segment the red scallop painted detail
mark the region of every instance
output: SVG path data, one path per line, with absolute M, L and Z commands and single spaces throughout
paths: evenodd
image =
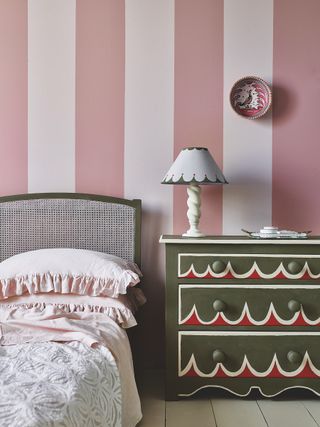
M 229 326 L 227 322 L 220 316 L 222 315 L 219 315 L 218 319 L 214 322 L 213 322 L 209 325 L 213 326 L 211 325 L 218 326 Z
M 189 317 L 186 321 L 182 322 L 182 324 L 187 325 L 201 325 L 201 323 L 196 314 L 196 312 L 193 312 L 193 313 L 190 318 Z
M 232 273 L 228 273 L 224 275 L 223 278 L 224 279 L 234 279 L 235 277 Z
M 315 279 L 313 276 L 312 278 L 308 272 L 305 272 L 301 279 L 302 280 L 308 280 Z
M 199 376 L 197 372 L 192 368 L 184 375 L 182 376 L 193 377 L 197 377 Z
M 284 378 L 284 377 L 283 373 L 282 375 L 277 366 L 277 365 L 275 365 L 270 373 L 270 374 L 267 375 L 267 378 Z
M 224 275 L 217 277 L 213 274 L 209 272 L 205 274 L 201 274 L 201 279 L 233 279 L 235 278 L 233 274 L 229 272 Z M 178 278 L 197 279 L 200 277 L 200 274 L 196 274 L 192 271 L 190 271 L 186 274 L 182 274 L 178 275 Z M 256 277 L 254 278 L 258 278 L 260 277 Z M 252 278 L 254 277 L 249 277 Z
M 311 280 L 316 278 L 311 277 L 309 273 L 308 275 L 308 272 L 306 272 L 302 275 L 304 276 L 299 277 L 300 280 Z M 281 272 L 274 278 L 277 279 L 288 279 L 288 277 L 282 272 Z
M 256 376 L 250 371 L 249 367 L 246 366 L 241 374 L 238 375 L 237 378 L 253 378 Z M 224 376 L 228 377 L 227 375 Z
M 217 317 L 210 322 L 206 323 L 206 326 L 230 326 L 230 324 L 223 319 L 219 313 Z M 193 313 L 191 317 L 185 321 L 184 321 L 180 324 L 186 325 L 199 326 L 204 324 L 199 320 L 199 319 L 195 313 Z M 239 326 L 252 326 L 252 324 L 249 319 L 247 315 L 245 315 L 243 319 L 236 325 Z
M 292 325 L 293 326 L 310 326 L 310 325 L 304 318 L 301 312 L 299 312 L 298 317 L 294 322 Z M 315 324 L 311 325 L 314 326 L 319 326 L 320 322 L 320 321 Z
M 265 273 L 261 271 L 255 260 L 250 269 L 244 273 L 237 273 L 233 268 L 231 263 L 229 261 L 224 271 L 220 273 L 215 273 L 211 268 L 210 264 L 207 265 L 207 269 L 202 272 L 197 272 L 193 264 L 190 266 L 189 270 L 183 273 L 179 272 L 178 278 L 203 279 L 262 279 L 293 280 L 299 279 L 300 280 L 314 280 L 320 278 L 320 273 L 313 274 L 310 269 L 306 261 L 304 265 L 299 273 L 293 274 L 287 271 L 281 262 L 274 271 L 270 273 Z
M 298 374 L 293 377 L 294 378 L 319 378 L 319 376 L 315 373 L 312 370 L 308 362 L 306 362 L 306 364 L 303 370 Z M 270 378 L 286 378 L 287 376 L 282 374 L 279 370 L 277 366 L 274 366 L 273 370 L 271 372 L 267 377 Z
M 261 275 L 257 272 L 255 270 L 250 276 L 249 274 L 248 279 L 261 279 Z
M 206 275 L 202 276 L 201 277 L 201 278 L 206 279 L 236 279 L 239 277 L 237 277 L 231 273 L 228 273 L 222 276 L 217 277 L 213 274 L 207 273 Z M 246 279 L 266 279 L 256 271 L 253 272 L 253 273 L 247 276 L 246 275 Z M 193 272 L 190 272 L 186 275 L 179 275 L 179 278 L 187 278 L 194 279 L 199 278 L 199 275 L 194 274 Z M 281 280 L 285 279 L 286 281 L 288 278 L 284 273 L 280 272 L 280 273 L 276 275 L 273 279 Z M 302 280 L 315 280 L 315 278 L 311 277 L 307 272 L 299 279 Z
M 317 327 L 320 326 L 320 318 L 311 321 L 306 315 L 303 308 L 303 306 L 299 312 L 294 313 L 290 319 L 284 319 L 279 316 L 272 302 L 270 305 L 268 311 L 264 319 L 260 320 L 255 320 L 251 315 L 247 304 L 246 302 L 239 318 L 235 320 L 229 320 L 224 312 L 218 312 L 211 320 L 207 321 L 202 320 L 198 313 L 196 306 L 194 305 L 188 315 L 182 320 L 179 323 L 183 325 L 206 326 L 267 326 L 271 327 L 290 326 L 302 327 L 313 326 Z
M 230 371 L 221 363 L 217 363 L 213 371 L 206 374 L 199 370 L 197 366 L 196 361 L 193 354 L 185 369 L 180 372 L 180 376 L 215 378 L 320 378 L 320 372 L 313 364 L 309 357 L 308 353 L 306 352 L 300 366 L 296 369 L 292 371 L 287 371 L 283 370 L 275 354 L 268 369 L 262 372 L 254 369 L 250 364 L 246 356 L 244 356 L 243 362 L 240 368 L 236 371 Z
M 276 279 L 287 279 L 287 277 L 282 273 L 284 272 L 280 272 L 275 278 Z
M 219 364 L 217 371 L 215 375 L 215 378 L 226 378 L 227 376 L 225 372 L 223 370 L 221 366 L 221 364 Z
M 277 318 L 275 316 L 273 312 L 272 312 L 270 316 L 268 321 L 266 321 L 265 326 L 281 326 L 281 324 Z
M 181 273 L 178 277 L 182 278 L 180 277 L 182 277 L 190 279 L 198 278 L 197 277 L 193 272 L 190 272 L 186 275 L 181 275 Z
M 296 378 L 319 378 L 319 374 L 318 376 L 315 372 L 314 373 L 310 366 L 308 362 L 307 362 L 302 372 L 297 375 L 296 374 Z
M 247 313 L 245 313 L 242 319 L 237 325 L 240 326 L 252 326 L 252 323 L 250 319 L 249 318 Z

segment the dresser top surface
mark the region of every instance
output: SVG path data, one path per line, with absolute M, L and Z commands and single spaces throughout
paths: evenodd
M 301 239 L 292 239 L 294 238 L 286 239 L 257 239 L 251 238 L 247 236 L 233 235 L 213 235 L 195 238 L 185 237 L 181 235 L 162 235 L 160 238 L 160 243 L 173 244 L 258 244 L 256 245 L 263 244 L 277 245 L 282 244 L 295 244 L 293 245 L 302 244 L 307 245 L 320 244 L 320 236 L 311 236 L 307 238 Z

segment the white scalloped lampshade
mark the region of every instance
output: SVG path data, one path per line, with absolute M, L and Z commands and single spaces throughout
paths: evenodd
M 174 162 L 162 181 L 162 184 L 199 184 L 203 185 L 214 184 L 228 184 L 223 174 L 211 155 L 207 148 L 199 147 L 190 147 L 182 150 Z

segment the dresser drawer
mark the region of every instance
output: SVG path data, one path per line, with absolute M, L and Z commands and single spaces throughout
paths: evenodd
M 191 279 L 238 280 L 248 280 L 252 279 L 269 280 L 280 280 L 320 281 L 320 255 L 305 255 L 299 254 L 295 255 L 287 254 L 228 254 L 208 253 L 204 254 L 194 253 L 179 253 L 178 258 L 178 278 Z
M 319 350 L 320 340 L 320 332 L 308 333 L 301 334 L 292 332 L 277 333 L 271 332 L 207 332 L 179 331 L 178 377 L 195 377 L 211 379 L 220 378 L 231 378 L 235 379 L 248 378 L 257 378 L 261 379 L 274 378 L 320 378 L 320 354 Z
M 245 286 L 239 285 L 224 285 L 182 284 L 179 287 L 178 310 L 178 324 L 186 326 L 215 327 L 287 327 L 320 327 L 320 287 L 316 285 L 296 285 L 292 286 L 284 285 L 257 285 L 253 284 Z
M 219 388 L 229 391 L 238 396 L 247 396 L 252 389 L 257 389 L 266 397 L 275 396 L 289 389 L 298 388 L 309 389 L 320 396 L 320 354 L 318 350 L 320 342 L 320 333 L 311 333 L 303 334 L 295 333 L 223 332 L 198 332 L 187 331 L 179 332 L 178 343 L 178 379 L 175 392 L 178 397 L 187 397 L 204 388 Z

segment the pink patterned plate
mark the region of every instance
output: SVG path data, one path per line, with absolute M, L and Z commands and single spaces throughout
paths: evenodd
M 230 93 L 230 103 L 235 112 L 244 117 L 250 119 L 255 119 L 260 117 L 266 113 L 271 106 L 272 96 L 271 91 L 267 83 L 259 77 L 249 76 L 239 79 L 233 86 Z

